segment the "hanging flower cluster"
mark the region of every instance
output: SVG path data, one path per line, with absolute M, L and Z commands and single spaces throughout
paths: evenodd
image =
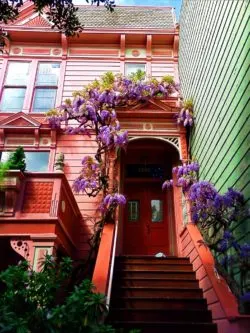
M 101 190 L 106 185 L 107 181 L 105 178 L 103 169 L 102 164 L 94 160 L 94 158 L 90 156 L 87 156 L 83 158 L 82 163 L 82 168 L 80 176 L 74 181 L 73 185 L 73 189 L 76 193 L 83 192 L 90 196 L 93 196 Z
M 191 211 L 192 219 L 194 223 L 199 223 L 203 229 L 206 229 L 213 225 L 217 222 L 225 231 L 230 227 L 231 222 L 238 218 L 243 209 L 244 199 L 243 195 L 239 192 L 231 188 L 223 195 L 219 194 L 215 188 L 210 182 L 206 181 L 199 181 L 192 185 L 190 188 L 188 195 L 191 202 Z
M 191 185 L 198 181 L 198 176 L 199 166 L 198 162 L 194 161 L 192 162 L 187 164 L 185 163 L 181 166 L 174 167 L 173 169 L 173 173 L 177 175 L 177 185 L 182 187 L 184 192 L 186 192 L 190 189 Z M 167 180 L 163 183 L 162 188 L 163 190 L 169 188 L 174 185 L 173 184 L 173 180 L 171 179 L 172 180 Z
M 190 126 L 190 127 L 192 126 L 194 122 L 193 111 L 193 101 L 192 99 L 188 99 L 183 102 L 183 106 L 177 116 L 177 123 L 179 124 L 183 124 L 185 127 Z
M 126 199 L 124 195 L 117 193 L 113 194 L 107 194 L 104 199 L 100 206 L 100 210 L 103 212 L 105 212 L 111 209 L 112 207 L 113 209 L 115 208 L 119 205 L 125 205 L 126 203 Z

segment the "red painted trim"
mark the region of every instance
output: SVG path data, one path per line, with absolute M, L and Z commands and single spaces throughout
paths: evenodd
M 51 49 L 51 48 L 42 49 L 32 48 L 23 48 L 23 55 L 50 55 Z
M 113 242 L 115 226 L 114 224 L 106 224 L 104 227 L 97 257 L 94 271 L 92 281 L 96 288 L 97 293 L 98 292 L 106 295 L 108 286 L 110 269 L 112 249 L 113 247 Z
M 56 99 L 55 106 L 58 107 L 60 106 L 62 102 L 62 98 L 63 94 L 64 83 L 66 68 L 66 60 L 62 60 L 60 64 L 60 72 L 58 80 L 58 84 L 57 93 Z
M 69 56 L 77 55 L 86 55 L 90 56 L 101 55 L 110 55 L 118 57 L 119 54 L 118 49 L 110 50 L 112 49 L 104 49 L 106 48 L 100 49 L 96 49 L 92 48 L 86 49 L 76 49 L 70 48 L 69 51 Z

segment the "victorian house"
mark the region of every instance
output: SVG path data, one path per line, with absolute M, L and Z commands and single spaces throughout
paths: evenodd
M 89 250 L 88 241 L 93 231 L 93 225 L 99 214 L 97 210 L 101 197 L 91 198 L 85 195 L 74 193 L 71 187 L 81 168 L 81 161 L 84 156 L 94 154 L 96 145 L 94 138 L 80 135 L 71 135 L 50 128 L 45 115 L 48 110 L 60 105 L 62 101 L 72 96 L 72 92 L 80 89 L 108 71 L 128 75 L 138 69 L 145 71 L 148 76 L 159 78 L 168 74 L 178 82 L 179 78 L 178 69 L 179 30 L 175 17 L 174 9 L 169 7 L 117 7 L 114 13 L 109 13 L 105 9 L 83 6 L 79 10 L 79 16 L 85 26 L 80 36 L 68 38 L 52 29 L 46 18 L 35 13 L 31 4 L 25 1 L 17 21 L 4 27 L 9 39 L 0 60 L 0 157 L 3 162 L 13 150 L 20 146 L 24 148 L 27 166 L 25 172 L 11 171 L 5 180 L 0 193 L 0 232 L 1 270 L 23 258 L 27 259 L 34 269 L 39 269 L 39 260 L 47 253 L 70 256 L 74 259 L 85 259 Z M 150 100 L 145 104 L 117 111 L 122 128 L 128 130 L 129 142 L 126 152 L 118 152 L 110 157 L 110 174 L 127 198 L 127 204 L 118 214 L 116 224 L 107 224 L 103 231 L 92 279 L 98 290 L 107 295 L 107 303 L 111 309 L 111 322 L 124 327 L 143 328 L 143 332 L 180 332 L 185 329 L 189 332 L 211 332 L 230 333 L 247 332 L 247 323 L 239 316 L 236 300 L 229 290 L 224 280 L 215 274 L 212 255 L 206 248 L 199 246 L 200 234 L 196 226 L 190 224 L 190 218 L 180 187 L 166 192 L 161 191 L 162 178 L 172 178 L 172 167 L 186 161 L 188 157 L 185 127 L 177 125 L 174 116 L 181 104 L 177 93 L 163 100 Z M 163 253 L 166 257 L 154 258 L 157 253 Z

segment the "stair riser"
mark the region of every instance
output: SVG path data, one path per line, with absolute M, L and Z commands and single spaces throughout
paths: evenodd
M 153 309 L 157 308 L 164 309 L 182 309 L 207 310 L 207 305 L 204 299 L 197 299 L 197 301 L 193 300 L 185 300 L 179 299 L 181 300 L 175 299 L 168 300 L 154 299 L 156 300 L 148 299 L 139 299 L 133 300 L 129 299 L 129 300 L 121 298 L 118 298 L 114 299 L 113 297 L 111 304 L 112 308 L 118 307 L 120 308 L 149 309 Z
M 199 288 L 198 281 L 191 281 L 193 280 L 187 281 L 177 280 L 172 281 L 166 280 L 155 281 L 147 280 L 139 279 L 141 280 L 131 280 L 119 279 L 121 280 L 114 281 L 114 289 L 116 285 L 117 286 L 136 287 L 172 287 L 176 288 L 181 287 Z
M 116 270 L 114 274 L 115 278 L 118 274 L 119 275 L 125 278 L 133 277 L 136 278 L 143 278 L 141 279 L 148 278 L 177 278 L 187 280 L 191 280 L 195 278 L 195 273 L 193 272 L 169 272 L 145 271 L 119 271 L 118 273 Z
M 118 325 L 113 325 L 115 328 L 119 328 L 117 327 L 123 328 L 122 333 L 129 333 L 130 330 L 135 329 L 140 329 L 140 333 L 217 333 L 217 330 L 216 325 L 212 324 L 208 325 L 193 325 L 190 323 L 185 324 L 185 326 L 176 324 L 171 324 L 159 326 L 157 326 L 153 324 L 146 324 L 147 326 L 146 327 L 142 327 L 142 325 L 130 324 L 122 323 Z
M 134 264 L 124 263 L 120 263 L 116 265 L 116 269 L 136 270 L 145 270 L 150 271 L 159 270 L 170 271 L 174 270 L 182 272 L 187 272 L 185 271 L 192 272 L 193 270 L 192 265 L 190 264 L 183 265 L 173 264 L 163 264 L 165 263 L 159 264 Z
M 138 289 L 122 289 L 115 291 L 116 298 L 117 297 L 166 297 L 187 298 L 202 298 L 202 291 L 198 289 L 196 290 L 167 290 L 156 290 L 144 289 L 146 290 Z
M 158 311 L 150 310 L 151 311 L 143 310 L 136 310 L 132 311 L 128 310 L 120 310 L 122 309 L 117 310 L 113 309 L 112 314 L 110 317 L 110 320 L 125 321 L 137 321 L 150 322 L 154 321 L 159 322 L 188 322 L 192 322 L 196 321 L 198 316 L 200 323 L 205 322 L 211 322 L 212 319 L 210 311 L 203 311 L 205 312 L 199 311 L 198 313 L 185 311 L 181 310 L 172 311 L 156 310 Z

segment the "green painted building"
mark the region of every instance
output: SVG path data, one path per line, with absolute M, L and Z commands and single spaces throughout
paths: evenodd
M 179 67 L 182 92 L 184 99 L 194 98 L 195 125 L 191 133 L 190 150 L 191 156 L 198 160 L 201 166 L 200 178 L 212 182 L 221 193 L 226 192 L 229 187 L 233 187 L 243 193 L 247 201 L 246 206 L 250 213 L 250 89 L 249 85 L 250 77 L 250 39 L 249 35 L 250 25 L 250 2 L 246 0 L 223 0 L 217 1 L 183 0 L 180 21 L 180 56 Z M 234 225 L 234 233 L 241 243 L 250 242 L 250 219 L 244 219 Z

